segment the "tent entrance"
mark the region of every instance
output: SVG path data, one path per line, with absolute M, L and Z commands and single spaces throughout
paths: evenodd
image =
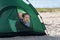
M 14 13 L 14 11 L 11 12 L 10 16 L 9 16 L 9 24 L 10 24 L 11 29 L 13 32 L 21 32 L 22 31 L 23 32 L 23 31 L 33 31 L 33 24 L 32 25 L 31 16 L 25 10 L 21 8 L 21 9 L 17 9 L 17 12 L 16 9 L 14 9 L 16 13 Z M 26 15 L 26 14 L 30 17 L 28 18 L 29 19 L 29 22 L 26 23 L 25 25 L 24 23 L 23 20 L 21 20 L 21 18 L 19 18 L 19 15 L 21 17 L 22 15 Z M 21 15 L 21 14 L 23 14 Z

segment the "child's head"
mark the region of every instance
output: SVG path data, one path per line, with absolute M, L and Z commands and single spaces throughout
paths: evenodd
M 23 13 L 18 13 L 18 15 L 19 19 L 23 19 L 22 14 Z

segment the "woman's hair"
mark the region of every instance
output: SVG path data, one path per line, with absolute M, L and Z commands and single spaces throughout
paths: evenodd
M 26 13 L 21 16 L 24 18 L 26 14 L 27 15 L 31 16 L 27 13 Z

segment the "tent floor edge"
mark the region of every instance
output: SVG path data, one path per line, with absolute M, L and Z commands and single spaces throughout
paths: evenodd
M 12 33 L 8 32 L 10 33 L 0 33 L 0 38 L 6 38 L 19 36 L 43 36 L 47 34 L 44 32 L 40 33 L 34 32 L 10 32 Z

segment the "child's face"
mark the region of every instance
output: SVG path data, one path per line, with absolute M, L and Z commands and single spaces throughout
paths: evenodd
M 23 19 L 22 14 L 23 13 L 19 13 L 18 15 L 20 19 Z

